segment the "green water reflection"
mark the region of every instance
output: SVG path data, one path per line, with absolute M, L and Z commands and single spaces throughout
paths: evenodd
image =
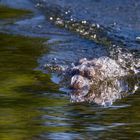
M 22 10 L 11 8 L 5 7 L 7 6 L 0 5 L 0 19 L 14 18 L 18 18 L 25 15 L 33 13 L 30 11 L 26 10 Z
M 37 125 L 38 121 L 34 119 L 39 115 L 37 108 L 47 104 L 49 107 L 50 103 L 52 106 L 55 102 L 55 105 L 60 104 L 54 99 L 53 101 L 49 99 L 39 96 L 39 94 L 45 91 L 50 92 L 55 92 L 58 90 L 58 86 L 54 84 L 50 81 L 50 76 L 33 70 L 37 65 L 37 59 L 43 52 L 47 52 L 47 49 L 44 50 L 42 46 L 43 39 L 32 38 L 19 36 L 9 35 L 0 33 L 0 38 L 0 113 L 0 139 L 15 140 L 32 137 L 33 134 L 36 134 L 42 131 L 41 127 Z

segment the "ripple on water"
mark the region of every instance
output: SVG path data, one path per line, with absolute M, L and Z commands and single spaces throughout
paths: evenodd
M 59 80 L 56 76 L 52 77 L 53 82 L 50 81 L 51 76 L 47 74 L 37 73 L 33 70 L 37 65 L 45 73 L 42 67 L 45 63 L 54 63 L 54 59 L 57 63 L 64 64 L 70 64 L 77 61 L 79 59 L 85 57 L 91 59 L 103 56 L 108 56 L 108 52 L 103 46 L 107 43 L 103 40 L 99 40 L 101 44 L 100 45 L 95 43 L 99 34 L 91 36 L 95 42 L 89 41 L 78 35 L 83 33 L 83 27 L 89 27 L 88 22 L 84 17 L 85 16 L 91 18 L 91 14 L 85 11 L 96 11 L 97 15 L 92 16 L 94 20 L 103 22 L 104 25 L 108 25 L 108 21 L 104 21 L 105 19 L 110 20 L 111 17 L 103 16 L 106 12 L 111 14 L 114 13 L 106 10 L 109 9 L 115 9 L 113 7 L 117 4 L 123 6 L 122 2 L 127 3 L 136 3 L 131 1 L 125 1 L 120 0 L 114 3 L 114 1 L 108 0 L 111 4 L 101 1 L 94 1 L 91 6 L 91 0 L 74 1 L 64 0 L 58 1 L 46 0 L 46 2 L 61 3 L 64 8 L 67 3 L 71 7 L 70 14 L 74 10 L 75 13 L 72 18 L 71 23 L 75 21 L 77 16 L 82 20 L 76 24 L 80 25 L 77 31 L 77 35 L 66 30 L 67 26 L 61 29 L 55 26 L 44 18 L 46 13 L 43 8 L 41 14 L 37 15 L 28 19 L 23 19 L 13 24 L 9 24 L 1 27 L 0 30 L 5 32 L 29 36 L 44 37 L 48 39 L 48 42 L 43 43 L 45 49 L 47 48 L 49 52 L 44 50 L 37 42 L 38 39 L 23 38 L 4 35 L 0 36 L 1 40 L 2 38 L 0 55 L 1 57 L 0 62 L 1 76 L 1 110 L 2 114 L 0 116 L 1 131 L 0 136 L 4 139 L 33 139 L 41 140 L 50 139 L 98 139 L 116 139 L 114 138 L 123 139 L 139 139 L 140 113 L 139 90 L 134 95 L 122 99 L 116 102 L 111 107 L 104 107 L 98 106 L 92 103 L 91 104 L 85 103 L 69 103 L 68 96 L 66 93 L 67 88 L 62 94 L 58 89 L 65 89 L 65 87 L 58 87 Z M 128 38 L 124 29 L 120 31 L 120 28 L 117 22 L 117 35 L 122 31 L 122 37 L 115 36 L 115 31 L 109 28 L 107 30 L 112 31 L 113 39 L 125 41 L 128 46 L 132 43 L 131 49 L 136 45 L 135 48 L 139 48 L 135 42 L 131 42 L 131 37 L 135 38 L 135 31 Z M 137 5 L 131 5 L 129 9 L 130 13 L 134 16 L 133 8 L 140 7 Z M 19 0 L 12 1 L 10 0 L 0 0 L 18 5 Z M 103 26 L 97 24 L 93 24 L 93 27 L 98 27 L 98 31 Z M 117 9 L 117 17 L 120 22 L 119 13 Z M 133 83 L 132 79 L 130 81 L 130 87 Z M 84 9 L 88 5 L 89 9 Z M 124 4 L 125 6 L 129 6 L 129 4 Z M 114 27 L 116 31 L 116 26 L 114 23 Z M 20 2 L 20 6 L 24 3 Z M 84 7 L 78 6 L 80 5 L 84 5 Z M 86 31 L 84 35 L 88 35 Z M 57 84 L 53 84 L 55 80 Z M 133 28 L 130 32 L 134 31 Z M 37 134 L 38 137 L 34 138 Z M 103 11 L 103 13 L 97 13 Z M 36 63 L 38 58 L 38 64 Z

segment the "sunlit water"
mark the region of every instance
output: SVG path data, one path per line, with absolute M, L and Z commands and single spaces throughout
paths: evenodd
M 32 140 L 65 139 L 71 140 L 78 139 L 140 139 L 140 103 L 139 88 L 135 93 L 116 101 L 112 106 L 106 107 L 99 106 L 95 104 L 81 103 L 70 103 L 68 92 L 69 91 L 59 84 L 59 79 L 55 74 L 47 73 L 46 69 L 44 69 L 44 65 L 49 64 L 69 65 L 76 62 L 81 58 L 85 57 L 89 59 L 97 58 L 110 55 L 110 50 L 114 53 L 111 48 L 108 48 L 109 44 L 104 38 L 111 39 L 112 44 L 116 44 L 126 48 L 130 53 L 134 54 L 134 57 L 139 58 L 139 42 L 136 41 L 136 37 L 140 35 L 139 24 L 140 26 L 139 15 L 140 4 L 139 1 L 135 0 L 133 4 L 128 0 L 122 1 L 120 0 L 114 3 L 108 0 L 108 5 L 102 1 L 93 1 L 87 0 L 78 1 L 58 0 L 52 1 L 48 0 L 40 1 L 30 1 L 26 0 L 23 2 L 16 0 L 13 2 L 9 0 L 1 0 L 0 3 L 17 8 L 25 8 L 33 11 L 33 15 L 27 12 L 21 13 L 16 11 L 16 15 L 12 14 L 5 19 L 4 17 L 6 12 L 0 13 L 4 16 L 0 21 L 0 104 L 0 139 L 5 140 L 26 140 L 34 139 Z M 80 33 L 71 27 L 71 22 L 70 24 L 66 22 L 73 18 L 81 29 L 85 28 L 85 20 L 89 22 L 86 26 L 86 30 L 89 31 L 90 24 L 93 23 L 99 24 L 103 28 L 104 34 L 101 34 L 97 28 L 96 33 L 98 38 L 97 41 L 94 35 L 92 38 L 92 31 L 88 36 Z M 68 27 L 60 26 L 58 23 L 56 26 L 56 20 L 50 22 L 50 17 L 56 16 L 57 6 L 59 11 L 59 6 L 61 6 L 62 11 L 57 13 L 65 22 L 65 23 Z M 139 76 L 137 82 L 136 82 L 133 76 L 131 81 L 129 81 L 129 87 L 133 86 L 135 81 L 139 87 Z M 44 7 L 49 7 L 55 7 L 51 12 L 47 14 L 48 10 Z M 70 10 L 71 14 L 67 16 L 60 13 L 67 12 L 65 11 Z M 12 9 L 11 9 L 6 13 L 12 13 Z M 122 10 L 120 15 L 119 9 Z M 84 21 L 82 25 L 80 21 Z M 109 35 L 105 33 L 109 31 Z

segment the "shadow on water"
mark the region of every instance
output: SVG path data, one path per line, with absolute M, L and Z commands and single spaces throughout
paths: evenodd
M 140 101 L 139 90 L 133 95 L 131 95 L 116 102 L 110 107 L 101 107 L 94 104 L 76 103 L 70 103 L 67 94 L 64 92 L 60 92 L 59 85 L 51 81 L 52 77 L 50 74 L 42 73 L 44 72 L 41 68 L 46 62 L 49 63 L 53 62 L 54 58 L 61 64 L 70 63 L 84 57 L 90 58 L 104 56 L 108 55 L 107 51 L 100 45 L 69 32 L 67 30 L 58 28 L 48 22 L 44 16 L 38 12 L 38 15 L 28 16 L 28 15 L 23 18 L 14 20 L 11 24 L 11 20 L 0 20 L 0 95 L 0 140 L 31 140 L 44 140 L 51 139 L 55 140 L 60 139 L 64 140 L 65 139 L 71 140 L 76 139 L 113 139 L 139 139 L 140 131 Z M 19 0 L 16 0 L 15 3 L 9 0 L 1 1 L 17 8 L 20 7 Z M 17 13 L 14 9 L 8 9 L 8 14 L 12 10 L 13 14 L 10 18 L 16 17 L 14 13 L 22 15 L 22 12 Z M 25 0 L 22 6 L 27 6 L 28 0 Z M 61 1 L 61 5 L 65 6 L 66 1 Z M 34 7 L 34 5 L 28 5 L 28 7 Z M 0 16 L 4 17 L 5 12 Z M 84 16 L 82 15 L 78 17 Z

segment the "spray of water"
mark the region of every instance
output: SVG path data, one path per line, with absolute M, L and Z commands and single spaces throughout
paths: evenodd
M 61 73 L 60 76 L 63 82 L 61 82 L 63 86 L 69 87 L 69 84 L 71 89 L 70 96 L 72 102 L 92 102 L 96 103 L 100 105 L 111 105 L 115 100 L 127 95 L 134 93 L 138 90 L 139 86 L 139 78 L 140 62 L 140 58 L 135 56 L 135 54 L 133 54 L 126 48 L 126 44 L 121 40 L 112 36 L 111 29 L 103 27 L 102 25 L 96 24 L 89 21 L 83 20 L 79 20 L 72 17 L 72 10 L 68 8 L 64 8 L 60 6 L 48 3 L 42 1 L 38 1 L 37 7 L 46 12 L 46 18 L 53 24 L 60 28 L 64 28 L 79 35 L 84 38 L 91 40 L 98 44 L 100 44 L 105 47 L 108 51 L 109 55 L 108 57 L 101 57 L 96 59 L 88 60 L 86 58 L 81 60 L 76 64 L 69 65 L 64 67 L 63 65 L 51 64 L 46 64 L 47 69 L 57 72 Z

